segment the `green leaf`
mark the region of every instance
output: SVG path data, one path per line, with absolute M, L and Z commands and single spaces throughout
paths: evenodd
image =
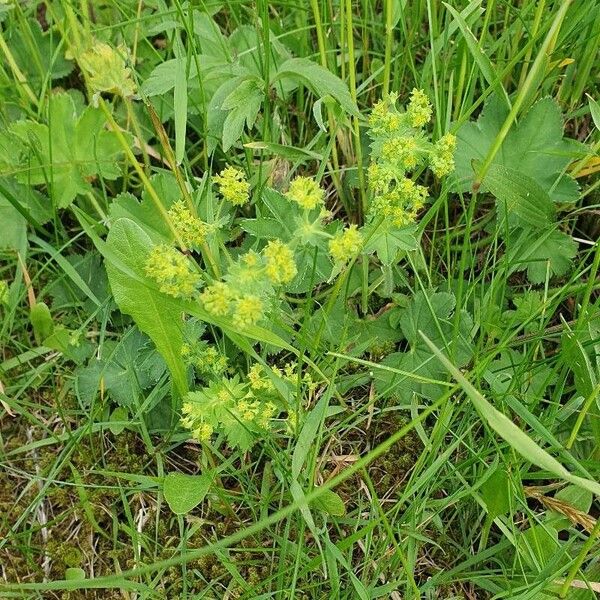
M 587 399 L 593 394 L 598 384 L 598 377 L 589 355 L 574 331 L 568 330 L 562 335 L 561 342 L 561 357 L 567 367 L 573 372 L 574 376 L 577 393 Z
M 0 222 L 2 225 L 2 233 L 0 236 L 0 250 L 15 250 L 23 252 L 27 245 L 27 221 L 19 211 L 0 193 Z
M 282 156 L 282 157 L 292 161 L 297 161 L 306 162 L 310 160 L 322 160 L 323 156 L 321 154 L 305 149 L 292 146 L 269 142 L 257 141 L 244 144 L 244 147 L 264 152 L 271 155 Z
M 82 580 L 86 578 L 86 574 L 84 569 L 76 567 L 70 567 L 65 570 L 65 580 L 69 581 L 72 580 Z
M 219 110 L 227 112 L 222 124 L 221 140 L 224 152 L 229 150 L 241 137 L 246 126 L 249 130 L 253 127 L 264 98 L 263 83 L 258 77 L 240 77 L 235 86 L 222 101 Z
M 509 225 L 516 226 L 526 226 L 536 229 L 547 227 L 555 220 L 555 207 L 547 193 L 537 184 L 535 180 L 519 171 L 496 164 L 492 164 L 489 169 L 484 180 L 485 187 L 498 199 L 498 229 L 502 232 L 504 219 L 508 219 Z
M 92 189 L 91 181 L 98 176 L 108 179 L 116 179 L 121 173 L 117 160 L 122 152 L 116 133 L 105 130 L 105 117 L 100 109 L 89 106 L 79 115 L 71 94 L 61 93 L 50 96 L 48 107 L 48 125 L 30 121 L 20 121 L 12 125 L 8 131 L 0 136 L 0 161 L 11 160 L 3 167 L 17 173 L 20 182 L 30 185 L 48 185 L 55 203 L 60 209 L 69 206 L 76 196 L 88 192 Z
M 291 474 L 293 480 L 297 480 L 301 472 L 310 451 L 313 447 L 314 441 L 318 431 L 325 417 L 325 413 L 329 400 L 328 394 L 324 394 L 316 405 L 307 416 L 299 435 L 292 456 Z
M 109 429 L 113 435 L 117 435 L 121 433 L 127 427 L 126 422 L 128 422 L 129 412 L 124 406 L 120 406 L 113 410 L 109 418 Z
M 487 509 L 489 519 L 492 520 L 510 511 L 511 507 L 511 499 L 508 474 L 504 465 L 500 465 L 495 469 L 493 473 L 482 485 L 480 489 L 482 497 Z
M 592 119 L 596 128 L 600 131 L 600 107 L 596 101 L 592 97 L 588 95 L 588 102 Z
M 461 310 L 458 316 L 458 327 L 455 327 L 455 296 L 448 292 L 431 292 L 419 291 L 402 314 L 400 321 L 401 332 L 410 345 L 406 352 L 397 352 L 389 355 L 381 362 L 388 367 L 392 367 L 391 371 L 376 371 L 376 385 L 379 392 L 385 395 L 392 395 L 401 400 L 403 404 L 410 404 L 415 393 L 427 398 L 436 398 L 442 391 L 445 371 L 433 357 L 419 332 L 424 331 L 449 356 L 460 366 L 466 365 L 472 357 L 473 320 L 467 311 Z
M 389 266 L 395 262 L 399 251 L 413 251 L 419 246 L 416 237 L 417 225 L 411 225 L 400 228 L 396 227 L 389 223 L 385 222 L 379 225 L 373 225 L 365 227 L 363 233 L 364 237 L 368 240 L 364 249 L 364 253 L 375 253 L 380 261 L 385 265 Z
M 76 387 L 81 404 L 85 407 L 90 406 L 102 382 L 103 387 L 112 400 L 121 406 L 126 407 L 131 406 L 140 396 L 142 391 L 157 383 L 160 378 L 166 370 L 166 365 L 156 350 L 152 347 L 149 339 L 134 327 L 125 333 L 117 343 L 110 340 L 105 341 L 102 347 L 102 354 L 100 358 L 93 356 L 86 367 L 78 370 L 76 380 Z
M 339 517 L 343 517 L 346 513 L 345 505 L 342 499 L 338 494 L 331 490 L 325 490 L 312 504 L 313 507 L 323 511 L 332 516 Z
M 163 491 L 166 501 L 173 513 L 180 515 L 188 513 L 202 502 L 211 488 L 214 478 L 214 473 L 211 472 L 200 475 L 190 475 L 174 472 L 166 475 L 163 484 Z
M 174 236 L 149 194 L 145 189 L 141 195 L 141 200 L 137 199 L 133 194 L 125 192 L 120 194 L 115 198 L 110 207 L 110 216 L 112 222 L 124 217 L 132 220 L 142 227 L 151 239 L 157 243 L 170 243 L 174 241 Z M 170 173 L 161 172 L 153 175 L 150 179 L 151 185 L 167 211 L 173 203 L 181 198 L 181 191 L 174 176 Z
M 539 284 L 546 281 L 547 276 L 560 276 L 567 273 L 572 263 L 572 259 L 577 255 L 578 245 L 569 235 L 559 230 L 553 228 L 538 232 L 533 237 L 529 230 L 516 230 L 515 235 L 510 237 L 508 261 L 517 272 L 527 269 L 527 276 L 532 283 Z
M 284 62 L 275 73 L 270 84 L 272 85 L 280 79 L 291 79 L 303 84 L 309 89 L 319 98 L 323 98 L 328 95 L 334 98 L 346 112 L 352 115 L 358 116 L 359 112 L 358 108 L 352 98 L 346 84 L 339 78 L 323 67 L 305 58 L 293 58 Z
M 109 233 L 104 250 L 107 273 L 115 301 L 122 312 L 133 317 L 140 330 L 150 337 L 163 357 L 169 368 L 177 391 L 182 395 L 188 391 L 186 367 L 181 355 L 181 349 L 183 342 L 183 325 L 181 303 L 177 300 L 160 292 L 146 276 L 143 269 L 144 263 L 154 244 L 144 230 L 131 220 L 126 218 L 116 220 Z
M 73 62 L 65 59 L 62 41 L 56 30 L 49 31 L 44 33 L 38 20 L 32 19 L 25 21 L 24 18 L 9 39 L 10 48 L 16 62 L 26 76 L 28 83 L 35 86 L 43 85 L 47 76 L 53 79 L 58 79 L 67 76 L 73 69 Z
M 505 440 L 508 444 L 528 461 L 542 469 L 566 481 L 590 491 L 600 497 L 600 483 L 572 474 L 556 459 L 543 449 L 535 442 L 510 419 L 491 404 L 484 397 L 448 359 L 425 334 L 421 334 L 427 345 L 436 357 L 464 390 L 484 421 Z
M 494 159 L 493 164 L 517 171 L 534 180 L 541 189 L 548 194 L 553 201 L 562 202 L 575 202 L 578 198 L 578 187 L 575 181 L 563 172 L 568 164 L 583 152 L 583 146 L 574 141 L 563 138 L 563 123 L 559 105 L 552 99 L 546 98 L 537 102 L 508 133 Z M 470 190 L 474 181 L 473 161 L 483 161 L 499 133 L 508 114 L 508 110 L 503 101 L 496 96 L 491 96 L 477 122 L 468 122 L 461 126 L 457 133 L 457 148 L 455 154 L 455 163 L 454 186 L 456 190 L 465 192 Z M 486 183 L 482 182 L 482 191 L 487 191 Z
M 37 344 L 41 345 L 43 341 L 51 335 L 54 329 L 54 323 L 48 306 L 43 302 L 38 302 L 30 308 L 30 321 L 34 330 L 34 334 Z
M 243 219 L 238 222 L 243 231 L 247 232 L 258 239 L 280 239 L 286 237 L 286 231 L 282 225 L 277 219 L 266 217 L 259 217 L 255 219 Z

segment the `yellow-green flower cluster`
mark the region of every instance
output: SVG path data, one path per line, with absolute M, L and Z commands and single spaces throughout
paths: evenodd
M 230 287 L 225 282 L 215 282 L 205 289 L 200 296 L 200 299 L 203 304 L 205 309 L 213 315 L 217 317 L 222 317 L 228 314 L 235 296 Z
M 369 119 L 369 127 L 372 134 L 377 136 L 395 133 L 403 124 L 403 116 L 397 110 L 395 106 L 398 97 L 398 93 L 392 92 L 373 106 Z
M 201 442 L 209 442 L 214 432 L 214 427 L 204 419 L 201 413 L 201 406 L 192 402 L 185 402 L 182 407 L 182 415 L 181 422 L 182 426 L 190 430 L 192 438 L 193 438 Z
M 250 186 L 243 172 L 239 169 L 232 166 L 228 166 L 218 175 L 213 177 L 213 181 L 219 186 L 219 192 L 225 200 L 237 206 L 242 206 L 248 202 L 250 195 Z
M 181 354 L 187 364 L 192 365 L 198 374 L 207 377 L 222 376 L 227 369 L 228 365 L 227 357 L 219 352 L 216 347 L 209 345 L 202 341 L 193 343 L 183 343 L 181 350 Z
M 261 391 L 273 392 L 275 389 L 272 381 L 265 372 L 265 368 L 259 363 L 255 363 L 249 370 L 247 376 L 251 388 L 256 391 Z
M 263 251 L 263 255 L 265 259 L 265 272 L 270 281 L 276 284 L 286 284 L 293 280 L 297 273 L 297 268 L 294 259 L 294 254 L 291 248 L 280 240 L 274 240 L 269 242 Z
M 95 42 L 91 47 L 79 56 L 79 64 L 82 70 L 87 74 L 89 85 L 95 93 L 109 92 L 126 98 L 134 95 L 136 90 L 131 74 L 131 69 L 126 66 L 126 58 L 129 52 L 125 46 L 120 46 L 116 49 L 103 42 Z
M 443 177 L 454 171 L 454 153 L 456 145 L 456 138 L 453 134 L 447 133 L 435 143 L 434 148 L 430 156 L 430 167 L 437 177 Z
M 420 157 L 419 155 L 420 149 L 414 136 L 405 135 L 401 135 L 390 138 L 383 142 L 381 152 L 381 159 L 386 162 L 391 164 L 395 164 L 404 171 L 408 171 L 412 170 L 417 166 Z
M 390 221 L 395 227 L 402 227 L 414 222 L 417 216 L 418 212 L 423 206 L 428 194 L 427 188 L 417 184 L 412 180 L 405 177 L 396 183 L 386 191 L 382 191 L 374 196 L 370 207 L 371 213 Z
M 168 214 L 181 241 L 187 247 L 200 246 L 205 242 L 206 237 L 210 230 L 210 226 L 197 217 L 193 215 L 183 200 L 179 200 L 170 207 Z
M 292 181 L 286 194 L 287 197 L 305 209 L 311 210 L 319 206 L 323 206 L 325 193 L 323 189 L 319 187 L 318 183 L 309 177 L 299 176 Z
M 413 89 L 406 111 L 401 114 L 396 107 L 397 94 L 392 94 L 374 106 L 369 122 L 370 126 L 369 134 L 373 141 L 371 145 L 371 163 L 368 169 L 369 186 L 373 194 L 368 213 L 369 218 L 384 218 L 396 226 L 401 227 L 409 224 L 415 220 L 428 195 L 427 188 L 416 183 L 406 175 L 428 161 L 435 174 L 441 177 L 451 172 L 454 167 L 453 153 L 455 148 L 455 137 L 448 133 L 434 145 L 429 140 L 422 128 L 431 120 L 432 106 L 423 90 Z
M 406 111 L 411 127 L 420 128 L 427 124 L 431 120 L 432 112 L 432 106 L 426 94 L 421 90 L 414 88 L 411 93 L 410 101 Z
M 233 322 L 236 327 L 244 327 L 255 324 L 263 317 L 264 307 L 261 298 L 253 294 L 242 294 L 236 293 L 230 283 L 222 282 L 215 282 L 206 288 L 199 297 L 205 309 L 214 316 L 219 317 L 223 317 L 228 316 L 232 318 Z
M 336 234 L 329 242 L 329 251 L 334 261 L 340 263 L 344 263 L 352 259 L 361 251 L 363 243 L 362 234 L 358 231 L 357 226 L 353 224 Z
M 195 439 L 205 442 L 209 441 L 213 433 L 218 431 L 225 434 L 230 445 L 248 449 L 252 444 L 254 435 L 269 426 L 278 409 L 271 396 L 263 392 L 257 397 L 248 383 L 241 382 L 238 376 L 231 378 L 224 377 L 216 381 L 212 381 L 206 387 L 188 394 L 182 408 L 181 424 L 187 428 Z
M 147 276 L 159 284 L 159 290 L 164 293 L 176 297 L 190 298 L 200 281 L 200 276 L 193 272 L 188 258 L 174 248 L 165 244 L 162 244 L 154 247 L 145 261 L 144 270 Z
M 233 312 L 233 324 L 237 327 L 242 328 L 256 324 L 261 319 L 263 315 L 264 308 L 262 300 L 257 295 L 245 295 L 236 300 Z

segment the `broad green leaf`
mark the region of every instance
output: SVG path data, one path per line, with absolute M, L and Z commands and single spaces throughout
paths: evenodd
M 271 155 L 281 156 L 289 160 L 305 162 L 309 160 L 322 160 L 323 156 L 321 154 L 305 149 L 292 146 L 269 142 L 257 141 L 244 144 L 244 147 L 264 152 Z
M 65 570 L 65 580 L 69 581 L 74 580 L 82 580 L 86 578 L 86 574 L 83 568 L 76 567 L 70 567 Z
M 188 513 L 202 502 L 211 488 L 215 475 L 211 472 L 200 475 L 190 475 L 174 472 L 166 475 L 163 484 L 163 491 L 166 501 L 173 513 L 180 515 Z
M 485 398 L 435 345 L 422 332 L 421 334 L 428 347 L 463 389 L 476 408 L 483 420 L 515 450 L 531 463 L 561 479 L 588 490 L 600 497 L 600 483 L 571 473 L 556 459 L 542 448 L 535 442 L 511 420 L 492 405 Z
M 263 82 L 255 77 L 242 78 L 223 100 L 219 110 L 227 112 L 222 127 L 222 143 L 224 152 L 229 150 L 241 137 L 245 128 L 251 129 L 256 119 L 264 98 Z
M 19 121 L 12 125 L 7 132 L 0 135 L 0 170 L 9 169 L 16 172 L 20 182 L 30 185 L 48 185 L 55 203 L 60 209 L 69 206 L 76 196 L 88 192 L 92 189 L 91 181 L 98 176 L 108 179 L 115 179 L 122 173 L 116 161 L 123 152 L 115 132 L 105 130 L 105 118 L 101 109 L 88 106 L 79 114 L 71 94 L 62 93 L 50 96 L 48 108 L 48 125 L 31 121 Z M 9 159 L 9 165 L 1 165 Z
M 126 428 L 126 424 L 129 420 L 129 411 L 124 406 L 120 406 L 113 410 L 109 418 L 109 429 L 113 435 L 118 435 Z
M 564 172 L 569 163 L 585 153 L 584 147 L 573 140 L 563 138 L 563 124 L 560 108 L 554 100 L 546 98 L 537 102 L 508 133 L 493 163 L 519 172 L 535 181 L 542 190 L 548 194 L 553 201 L 562 202 L 575 202 L 578 198 L 578 188 L 576 182 Z M 508 110 L 503 101 L 494 95 L 486 103 L 484 109 L 477 122 L 469 122 L 462 125 L 457 133 L 457 148 L 455 154 L 455 163 L 454 186 L 457 191 L 470 191 L 474 180 L 473 161 L 484 161 L 508 114 Z M 482 192 L 487 190 L 486 183 L 482 182 Z
M 169 243 L 175 240 L 171 229 L 170 229 L 146 190 L 144 190 L 139 201 L 134 195 L 126 192 L 118 195 L 113 201 L 110 207 L 110 217 L 113 222 L 120 218 L 125 217 L 130 219 L 143 228 L 150 238 L 157 243 Z M 181 191 L 174 176 L 167 172 L 160 172 L 150 177 L 150 183 L 167 211 L 172 204 L 181 198 Z
M 493 474 L 484 482 L 480 489 L 482 497 L 488 512 L 488 518 L 492 520 L 510 511 L 511 503 L 510 491 L 508 474 L 504 465 L 500 465 L 495 469 Z
M 128 218 L 120 218 L 113 224 L 106 241 L 106 249 L 110 252 L 105 257 L 108 276 L 114 299 L 122 312 L 133 317 L 140 330 L 147 334 L 152 340 L 168 365 L 177 391 L 183 395 L 188 391 L 186 368 L 181 355 L 181 349 L 183 342 L 183 323 L 181 305 L 179 301 L 160 292 L 146 276 L 143 269 L 147 257 L 154 245 L 152 241 L 142 228 Z
M 499 219 L 498 228 L 502 232 L 504 219 L 508 219 L 509 225 L 515 226 L 519 225 L 539 229 L 546 227 L 555 220 L 555 209 L 553 203 L 547 193 L 537 184 L 535 180 L 519 171 L 496 164 L 492 164 L 487 173 L 484 182 L 485 186 L 498 200 L 498 215 Z
M 275 73 L 270 84 L 272 85 L 279 80 L 288 78 L 301 83 L 313 92 L 318 98 L 322 98 L 328 95 L 334 98 L 347 113 L 353 115 L 359 115 L 359 111 L 351 96 L 347 86 L 342 80 L 323 67 L 305 58 L 293 58 L 284 62 Z
M 258 239 L 280 239 L 286 236 L 286 231 L 281 224 L 279 220 L 267 217 L 261 217 L 254 219 L 244 219 L 239 221 L 240 228 Z
M 323 511 L 332 516 L 339 517 L 343 517 L 346 513 L 345 505 L 341 497 L 336 493 L 331 490 L 325 490 L 312 504 L 313 507 Z
M 539 569 L 552 561 L 556 553 L 560 548 L 558 537 L 558 532 L 552 527 L 546 524 L 537 524 L 525 530 L 516 539 L 517 549 L 522 558 L 534 569 Z
M 382 263 L 387 266 L 393 264 L 396 260 L 399 251 L 410 251 L 415 250 L 418 246 L 416 235 L 417 225 L 411 225 L 400 228 L 394 226 L 386 222 L 385 223 L 366 227 L 363 233 L 364 237 L 368 240 L 365 245 L 364 252 L 368 254 L 374 252 Z
M 596 127 L 600 132 L 600 107 L 596 101 L 592 97 L 588 95 L 588 102 L 592 119 Z
M 382 363 L 393 370 L 376 372 L 376 386 L 380 393 L 397 397 L 404 404 L 410 404 L 415 393 L 427 398 L 436 398 L 442 391 L 442 385 L 446 375 L 444 370 L 434 358 L 419 332 L 423 331 L 449 356 L 460 366 L 466 365 L 472 356 L 473 321 L 468 311 L 462 310 L 458 316 L 458 327 L 455 327 L 455 309 L 456 299 L 452 293 L 446 292 L 419 291 L 402 314 L 400 321 L 401 332 L 410 345 L 405 352 L 395 352 L 384 358 Z
M 509 242 L 508 262 L 515 271 L 527 270 L 528 279 L 533 283 L 539 284 L 546 281 L 547 276 L 559 276 L 564 274 L 568 271 L 577 252 L 578 246 L 571 236 L 554 228 L 550 228 L 543 231 L 538 231 L 533 237 L 530 230 L 517 229 L 514 235 L 509 236 Z
M 64 58 L 64 50 L 65 46 L 61 44 L 61 38 L 56 30 L 43 32 L 40 23 L 34 19 L 20 21 L 20 26 L 15 28 L 8 42 L 16 63 L 26 76 L 28 83 L 35 86 L 41 86 L 48 76 L 53 79 L 58 79 L 67 76 L 73 69 L 73 62 Z
M 138 400 L 142 391 L 157 383 L 167 368 L 165 362 L 151 344 L 149 339 L 134 327 L 125 333 L 119 341 L 106 340 L 103 345 L 101 357 L 93 356 L 86 367 L 78 370 L 76 378 L 76 388 L 80 402 L 85 407 L 90 406 L 102 382 L 102 387 L 111 399 L 118 404 L 125 407 L 130 406 Z
M 17 250 L 23 252 L 27 245 L 27 221 L 19 211 L 0 193 L 0 220 L 2 231 L 0 238 L 0 250 Z
M 32 325 L 36 341 L 38 345 L 41 345 L 43 341 L 51 335 L 54 329 L 54 323 L 48 306 L 43 302 L 37 302 L 30 308 L 30 321 Z

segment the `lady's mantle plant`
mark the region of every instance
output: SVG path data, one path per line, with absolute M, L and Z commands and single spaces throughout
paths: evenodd
M 242 169 L 228 165 L 195 195 L 183 198 L 176 192 L 165 202 L 168 240 L 154 242 L 144 259 L 143 274 L 152 281 L 157 293 L 182 303 L 182 310 L 218 327 L 238 344 L 241 336 L 261 343 L 260 348 L 273 352 L 275 345 L 293 352 L 292 342 L 299 334 L 298 324 L 301 317 L 290 300 L 317 287 L 339 294 L 338 278 L 348 276 L 356 260 L 365 265 L 386 268 L 405 251 L 416 247 L 414 224 L 428 197 L 428 189 L 419 181 L 427 165 L 440 178 L 453 171 L 454 136 L 448 134 L 433 144 L 425 130 L 433 110 L 424 92 L 414 89 L 405 110 L 398 109 L 396 93 L 376 104 L 368 120 L 368 132 L 371 139 L 371 160 L 368 172 L 370 198 L 364 224 L 345 224 L 332 216 L 326 202 L 326 191 L 317 180 L 302 174 L 292 179 L 284 193 L 268 188 L 253 191 Z M 298 414 L 298 385 L 314 390 L 316 385 L 307 370 L 294 362 L 280 366 L 290 359 L 255 355 L 251 365 L 244 364 L 216 338 L 197 337 L 179 345 L 180 360 L 195 373 L 195 389 L 184 396 L 181 421 L 195 439 L 206 443 L 223 433 L 229 445 L 247 449 L 267 428 L 291 426 Z M 248 358 L 255 352 L 249 345 L 244 349 Z

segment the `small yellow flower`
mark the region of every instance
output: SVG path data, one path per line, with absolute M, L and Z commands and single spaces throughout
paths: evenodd
M 329 243 L 329 251 L 335 262 L 344 263 L 350 260 L 362 250 L 363 239 L 361 234 L 358 230 L 356 225 L 352 225 L 337 234 Z
M 147 259 L 144 266 L 144 270 L 147 276 L 151 278 L 159 284 L 159 290 L 164 293 L 176 297 L 190 297 L 194 292 L 200 280 L 200 276 L 192 271 L 190 265 L 188 258 L 172 247 L 163 244 L 154 247 Z
M 235 307 L 233 314 L 233 322 L 236 327 L 243 327 L 253 325 L 260 320 L 263 314 L 263 304 L 259 297 L 252 295 L 248 295 L 236 300 Z
M 213 181 L 218 184 L 220 192 L 224 199 L 237 206 L 241 206 L 248 202 L 249 198 L 250 186 L 243 172 L 235 167 L 229 166 L 218 175 L 213 177 Z
M 126 98 L 135 95 L 135 85 L 131 77 L 131 69 L 127 68 L 125 58 L 129 54 L 126 47 L 120 46 L 116 49 L 103 42 L 96 42 L 78 58 L 81 69 L 88 75 L 89 84 L 93 91 L 97 93 L 106 92 L 116 94 Z
M 274 391 L 274 387 L 273 383 L 269 377 L 265 373 L 263 366 L 256 362 L 249 370 L 247 376 L 250 383 L 250 387 L 254 390 Z
M 395 106 L 398 97 L 397 93 L 393 92 L 375 104 L 369 117 L 369 127 L 371 131 L 379 135 L 384 134 L 392 134 L 398 130 L 402 124 L 402 117 L 398 112 Z
M 324 192 L 313 179 L 302 176 L 298 176 L 291 183 L 286 196 L 298 204 L 305 209 L 313 209 L 324 203 Z
M 294 259 L 294 254 L 290 247 L 279 240 L 275 240 L 269 242 L 263 252 L 266 262 L 265 272 L 270 281 L 276 284 L 283 284 L 288 283 L 293 280 L 297 273 L 297 268 Z
M 381 157 L 383 160 L 392 164 L 396 164 L 403 170 L 412 170 L 417 166 L 419 156 L 417 143 L 414 137 L 404 136 L 398 136 L 385 141 L 382 146 Z
M 214 428 L 210 424 L 206 423 L 201 423 L 196 429 L 192 431 L 193 438 L 197 440 L 203 442 L 209 442 L 214 431 Z
M 213 315 L 218 317 L 227 315 L 230 310 L 234 296 L 228 285 L 222 282 L 216 282 L 205 289 L 200 296 L 200 299 L 206 310 Z
M 197 217 L 193 215 L 183 200 L 179 200 L 170 207 L 168 214 L 182 242 L 186 246 L 202 246 L 210 229 L 209 225 Z
M 422 127 L 430 121 L 432 114 L 432 107 L 426 94 L 421 90 L 414 88 L 411 93 L 411 98 L 407 109 L 407 113 L 411 126 L 417 128 Z
M 247 267 L 252 269 L 258 267 L 260 263 L 260 256 L 255 252 L 251 250 L 242 256 L 242 261 Z
M 265 429 L 269 426 L 269 422 L 274 416 L 276 414 L 277 408 L 275 404 L 271 402 L 266 402 L 261 406 L 260 412 L 257 416 L 256 421 L 257 425 Z
M 249 422 L 254 420 L 257 415 L 259 410 L 259 406 L 257 402 L 252 402 L 245 399 L 241 399 L 238 403 L 236 408 L 240 417 L 244 421 Z
M 389 220 L 394 225 L 400 227 L 407 225 L 415 221 L 418 212 L 423 206 L 428 194 L 427 188 L 423 186 L 416 184 L 410 179 L 405 177 L 401 180 L 390 190 L 374 197 L 370 209 L 371 213 Z
M 456 137 L 452 134 L 446 134 L 435 143 L 434 149 L 430 157 L 430 166 L 435 175 L 440 178 L 446 176 L 454 170 L 454 152 L 456 145 Z

